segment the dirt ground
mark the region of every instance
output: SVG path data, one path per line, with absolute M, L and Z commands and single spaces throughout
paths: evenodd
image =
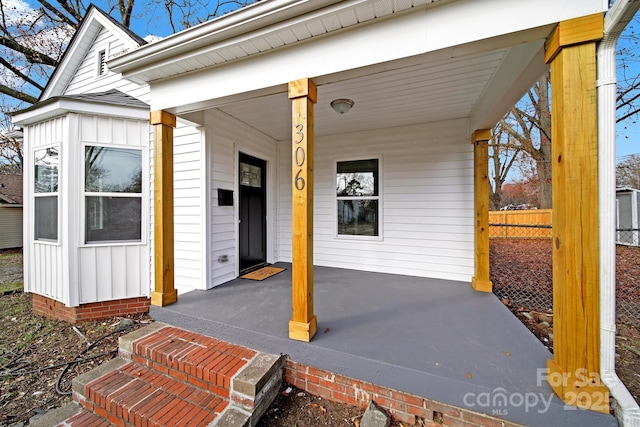
M 552 353 L 553 351 L 552 275 L 552 248 L 550 240 L 523 239 L 519 240 L 506 240 L 492 239 L 490 247 L 491 271 L 491 279 L 494 285 L 494 292 Z M 616 372 L 636 400 L 640 401 L 640 248 L 634 247 L 618 246 L 616 250 L 616 301 L 618 315 L 616 345 Z
M 110 359 L 117 350 L 117 337 L 132 330 L 115 331 L 122 319 L 115 318 L 97 322 L 81 322 L 75 327 L 66 323 L 47 319 L 31 314 L 31 295 L 18 292 L 0 293 L 0 427 L 19 427 L 28 424 L 30 418 L 60 406 L 70 400 L 70 395 L 56 393 L 56 387 L 64 393 L 70 389 L 70 379 Z M 365 409 L 331 402 L 310 395 L 285 384 L 280 394 L 260 421 L 259 427 L 284 427 L 357 426 Z M 492 278 L 497 289 L 505 290 L 513 280 L 514 270 L 519 272 L 526 291 L 523 299 L 548 292 L 550 279 L 550 245 L 532 245 L 530 240 L 527 245 L 491 244 Z M 617 372 L 637 399 L 640 394 L 640 330 L 637 326 L 619 325 Z M 531 306 L 525 307 L 504 296 L 503 300 L 542 342 L 553 350 L 552 330 L 553 324 L 552 315 L 545 309 L 534 310 Z M 640 275 L 640 249 L 618 251 L 618 286 L 638 301 L 636 280 Z M 0 288 L 21 279 L 21 255 L 19 251 L 0 251 Z M 151 321 L 147 316 L 138 316 L 132 319 L 134 329 Z M 408 427 L 396 422 L 393 427 Z

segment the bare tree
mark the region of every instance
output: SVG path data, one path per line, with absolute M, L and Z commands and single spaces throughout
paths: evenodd
M 527 154 L 536 162 L 536 182 L 540 208 L 550 208 L 552 200 L 551 183 L 551 110 L 549 93 L 550 89 L 550 75 L 548 71 L 540 78 L 521 101 L 512 108 L 509 112 L 499 123 L 497 127 L 510 136 L 509 144 L 505 145 L 497 141 L 498 145 L 504 145 L 506 150 L 511 146 L 515 146 Z
M 58 64 L 72 36 L 79 26 L 89 4 L 88 0 L 34 0 L 37 7 L 32 7 L 24 0 L 0 0 L 0 165 L 11 164 L 22 159 L 21 155 L 14 155 L 16 140 L 5 137 L 12 124 L 6 118 L 6 114 L 26 107 L 37 102 L 47 81 Z M 133 21 L 146 22 L 147 28 L 153 28 L 158 15 L 162 15 L 163 22 L 168 22 L 174 32 L 194 25 L 255 1 L 256 0 L 148 0 L 140 5 L 134 0 L 108 0 L 108 13 L 117 16 L 124 27 L 130 27 Z
M 533 161 L 532 167 L 526 171 L 518 170 L 530 182 L 535 180 L 540 208 L 550 208 L 552 200 L 551 165 L 551 105 L 549 95 L 551 90 L 549 73 L 545 73 L 496 127 L 507 131 L 524 153 L 528 154 Z M 623 123 L 623 132 L 629 125 L 637 125 L 640 112 L 640 57 L 638 46 L 639 37 L 636 29 L 640 23 L 637 15 L 622 36 L 617 54 L 618 62 L 618 81 L 616 105 L 618 123 Z M 511 150 L 514 142 L 499 141 L 492 141 L 496 150 Z M 491 193 L 495 198 L 497 193 Z
M 502 206 L 502 194 L 503 186 L 506 182 L 510 171 L 521 153 L 521 148 L 499 123 L 492 131 L 492 138 L 489 144 L 489 167 L 490 193 L 489 197 L 490 205 L 490 210 L 499 210 Z
M 616 167 L 616 185 L 619 187 L 629 187 L 637 189 L 640 189 L 640 154 L 626 156 L 621 162 L 619 162 Z
M 618 82 L 616 103 L 617 115 L 616 119 L 618 123 L 626 121 L 637 125 L 638 114 L 640 113 L 640 74 L 637 72 L 640 67 L 640 54 L 638 51 L 638 35 L 636 30 L 640 23 L 637 15 L 628 26 L 628 30 L 621 37 L 621 41 L 617 54 Z

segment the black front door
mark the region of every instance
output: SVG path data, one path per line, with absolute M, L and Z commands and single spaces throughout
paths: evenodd
M 239 215 L 240 219 L 239 234 L 240 272 L 245 271 L 266 262 L 266 161 L 245 154 L 240 152 L 239 161 Z

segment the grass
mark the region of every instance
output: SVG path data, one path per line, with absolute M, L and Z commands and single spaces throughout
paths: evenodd
M 22 281 L 11 281 L 13 282 L 1 283 L 0 284 L 0 294 L 6 293 L 9 292 L 22 290 L 24 285 Z

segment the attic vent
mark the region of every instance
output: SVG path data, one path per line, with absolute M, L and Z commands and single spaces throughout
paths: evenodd
M 106 55 L 105 50 L 102 50 L 98 52 L 97 59 L 97 75 L 100 76 L 105 75 L 107 72 L 107 68 L 105 63 Z

